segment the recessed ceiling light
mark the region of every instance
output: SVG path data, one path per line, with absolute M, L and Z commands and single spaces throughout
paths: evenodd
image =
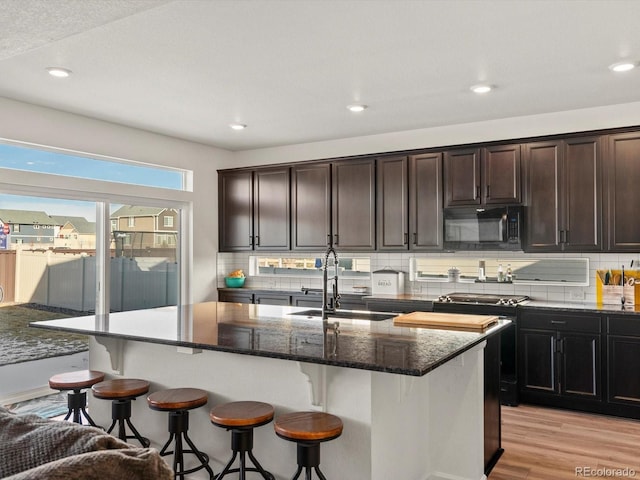
M 242 130 L 246 128 L 247 126 L 248 125 L 237 123 L 232 123 L 234 124 L 230 124 L 230 127 L 235 130 Z
M 622 62 L 618 62 L 613 64 L 609 66 L 609 69 L 615 72 L 626 72 L 631 70 L 635 68 L 638 64 L 634 62 L 624 61 Z
M 470 87 L 470 90 L 478 94 L 482 94 L 490 92 L 494 87 L 490 85 L 484 84 L 478 84 Z
M 59 67 L 49 67 L 46 69 L 50 75 L 55 77 L 58 78 L 66 78 L 70 76 L 72 72 L 71 70 L 65 68 Z
M 364 111 L 367 107 L 367 105 L 359 104 L 351 104 L 353 105 L 348 105 L 347 108 L 352 112 L 356 113 Z

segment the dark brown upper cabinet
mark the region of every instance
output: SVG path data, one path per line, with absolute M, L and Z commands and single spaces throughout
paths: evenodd
M 520 204 L 522 200 L 521 195 L 521 145 L 500 145 L 483 148 L 481 152 L 481 188 L 482 204 L 499 204 L 503 205 L 510 204 Z
M 219 251 L 274 250 L 288 250 L 290 246 L 289 224 L 290 224 L 289 167 L 263 169 L 219 172 Z
M 324 250 L 328 245 L 352 251 L 375 249 L 375 160 L 371 159 L 360 160 L 355 159 L 316 164 L 294 166 L 292 173 L 292 224 L 293 248 L 299 250 Z
M 638 207 L 640 206 L 640 133 L 636 132 L 609 136 L 608 147 L 608 160 L 605 170 L 607 178 L 607 189 L 608 247 L 610 251 L 640 251 L 640 228 L 637 218 Z
M 481 205 L 481 196 L 480 149 L 465 149 L 463 150 L 453 150 L 445 152 L 444 157 L 444 179 L 445 207 L 458 206 L 477 205 Z
M 326 162 L 321 164 L 305 164 L 297 165 L 292 168 L 291 188 L 292 202 L 292 248 L 298 250 L 324 250 L 331 242 L 331 164 Z
M 437 250 L 442 248 L 442 153 L 430 153 L 417 155 L 377 159 L 377 211 L 378 233 L 377 242 L 378 250 Z
M 334 247 L 354 251 L 363 250 L 370 251 L 375 249 L 375 230 L 376 224 L 375 203 L 375 177 L 376 171 L 374 159 L 336 161 L 332 163 L 332 213 L 333 225 L 332 237 Z
M 499 204 L 521 204 L 521 177 L 520 172 L 521 156 L 520 145 L 500 145 L 482 148 L 452 150 L 445 152 L 444 163 L 445 207 Z
M 253 172 L 249 169 L 239 171 L 227 171 L 218 173 L 219 213 L 219 250 L 223 252 L 253 250 Z
M 526 251 L 602 251 L 602 221 L 601 142 L 599 137 L 583 137 L 551 142 L 532 143 L 525 146 L 526 184 L 526 216 L 527 234 Z
M 290 250 L 290 170 L 287 166 L 283 168 L 263 169 L 254 171 L 254 250 Z
M 409 224 L 408 159 L 405 155 L 400 157 L 383 158 L 377 159 L 377 245 L 379 250 L 407 250 L 409 246 Z
M 441 152 L 409 156 L 409 204 L 410 250 L 437 250 L 442 249 L 443 232 L 442 207 L 443 200 L 442 183 L 442 169 L 443 157 Z

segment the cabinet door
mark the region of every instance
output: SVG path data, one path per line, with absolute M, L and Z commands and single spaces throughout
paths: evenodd
M 291 299 L 290 295 L 282 294 L 268 294 L 256 293 L 254 296 L 254 304 L 261 304 L 276 305 L 287 306 L 291 305 Z
M 322 295 L 311 295 L 296 295 L 292 296 L 292 305 L 299 307 L 322 308 Z
M 559 215 L 560 205 L 559 198 L 560 178 L 559 178 L 561 155 L 559 142 L 546 142 L 525 145 L 524 156 L 526 168 L 526 203 L 527 207 L 526 218 L 526 251 L 557 251 L 561 250 L 560 241 L 560 220 Z
M 602 250 L 602 209 L 601 150 L 600 139 L 596 137 L 583 138 L 566 140 L 564 144 L 561 208 L 563 213 L 561 235 L 564 251 L 597 251 Z
M 254 250 L 289 250 L 290 246 L 290 180 L 289 167 L 283 168 L 259 170 L 254 171 Z
M 521 176 L 520 172 L 521 156 L 521 150 L 520 145 L 503 145 L 484 148 L 482 150 L 481 174 L 482 176 L 482 195 L 484 204 L 517 204 L 521 203 Z
M 607 194 L 608 204 L 608 226 L 609 234 L 608 249 L 616 251 L 640 251 L 640 231 L 637 220 L 637 211 L 640 204 L 640 133 L 625 134 L 613 135 L 609 137 L 608 158 L 606 167 L 608 190 Z
M 442 185 L 442 153 L 430 153 L 409 157 L 409 204 L 410 226 L 410 249 L 415 250 L 435 250 L 442 249 L 443 234 L 442 229 L 442 204 L 443 200 Z
M 638 373 L 640 370 L 640 336 L 631 336 L 609 335 L 607 342 L 607 356 L 608 386 L 607 398 L 610 403 L 618 404 L 640 406 L 640 376 Z
M 245 292 L 236 292 L 224 291 L 222 290 L 218 292 L 219 302 L 244 303 L 249 304 L 253 303 L 253 294 Z
M 464 150 L 454 150 L 445 152 L 444 159 L 444 179 L 445 207 L 468 205 L 477 205 L 481 203 L 480 149 L 466 149 Z
M 561 362 L 560 375 L 560 393 L 565 396 L 573 396 L 583 398 L 590 398 L 600 400 L 602 396 L 601 389 L 601 339 L 599 335 L 569 332 L 559 334 L 557 339 Z
M 408 176 L 407 157 L 377 159 L 377 242 L 378 250 L 407 250 L 409 241 L 408 210 Z
M 330 242 L 331 212 L 330 203 L 331 187 L 330 164 L 312 164 L 292 167 L 291 191 L 292 195 L 292 248 L 298 250 L 324 250 Z
M 350 160 L 335 162 L 333 166 L 333 203 L 332 207 L 333 221 L 333 244 L 341 249 L 358 250 L 375 250 L 375 160 L 368 159 L 366 160 Z
M 519 382 L 523 391 L 558 393 L 557 367 L 556 360 L 556 331 L 520 329 L 518 346 L 520 350 L 519 359 Z
M 219 194 L 219 250 L 223 252 L 253 250 L 253 192 L 252 183 L 253 175 L 252 171 L 218 172 Z

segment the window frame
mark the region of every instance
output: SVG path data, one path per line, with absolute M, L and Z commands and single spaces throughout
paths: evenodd
M 178 190 L 88 179 L 0 168 L 0 193 L 6 194 L 96 202 L 96 224 L 97 290 L 96 314 L 106 314 L 110 312 L 109 303 L 109 259 L 110 225 L 109 210 L 112 203 L 118 204 L 168 208 L 175 208 L 180 214 L 177 251 L 179 264 L 179 281 L 178 306 L 193 303 L 191 284 L 193 265 L 191 227 L 193 192 L 185 190 Z

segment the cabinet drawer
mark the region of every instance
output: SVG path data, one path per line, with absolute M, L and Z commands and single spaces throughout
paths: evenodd
M 640 337 L 640 316 L 630 317 L 624 316 L 606 316 L 606 326 L 608 334 L 616 335 L 635 336 Z
M 597 333 L 601 333 L 601 318 L 597 315 L 582 314 L 578 315 L 574 314 L 544 313 L 523 311 L 520 314 L 517 321 L 519 328 L 534 329 L 541 329 L 563 331 Z

